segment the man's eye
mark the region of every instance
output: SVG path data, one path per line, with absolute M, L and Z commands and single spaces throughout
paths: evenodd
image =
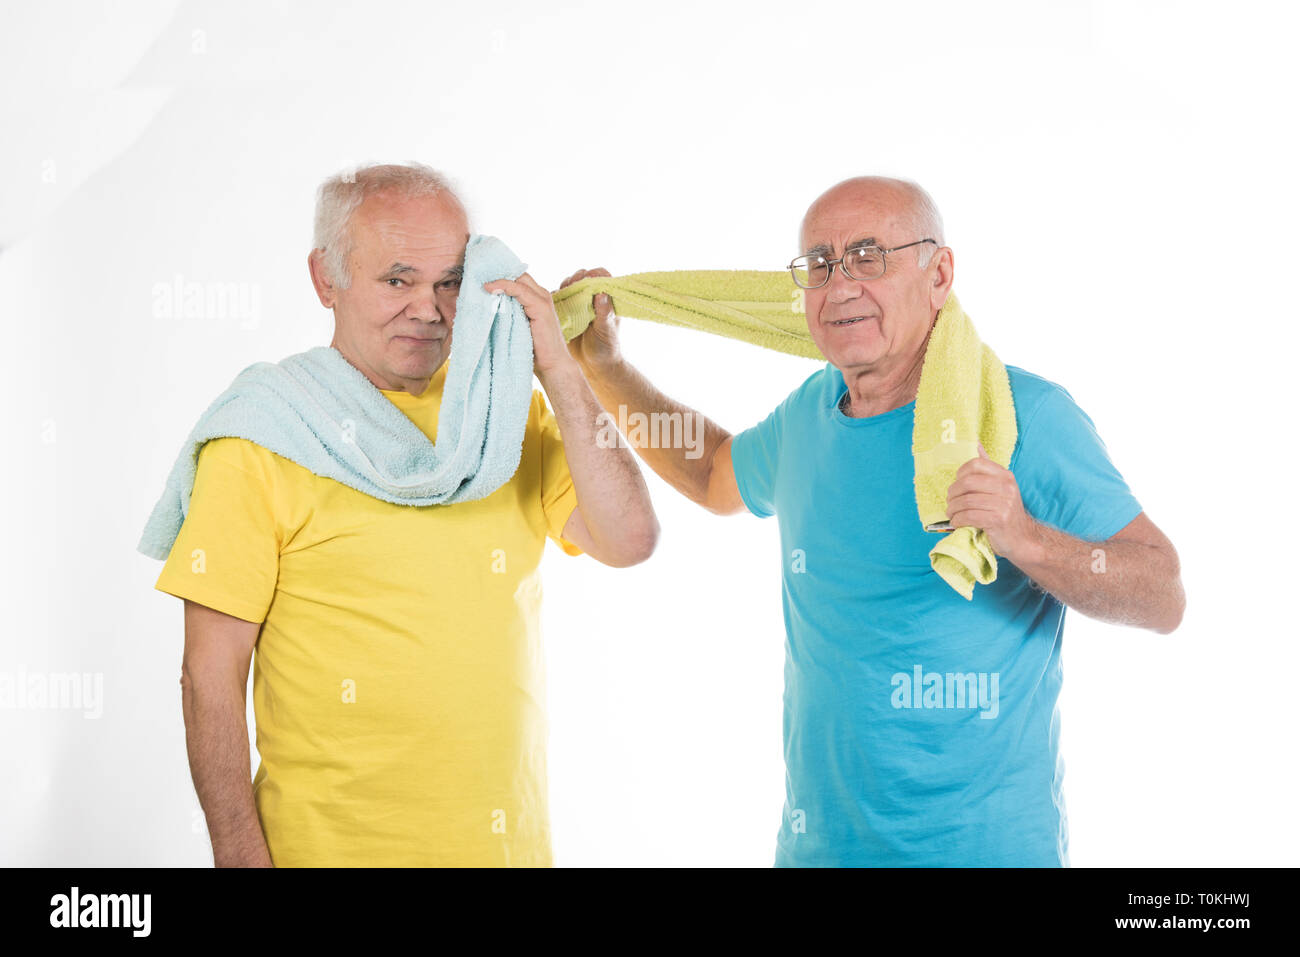
M 446 289 L 457 289 L 461 286 L 461 281 L 458 277 L 457 279 L 446 280 L 439 285 Z
M 389 284 L 396 283 L 400 285 L 405 285 L 405 281 L 399 278 L 395 277 L 390 277 L 384 281 Z

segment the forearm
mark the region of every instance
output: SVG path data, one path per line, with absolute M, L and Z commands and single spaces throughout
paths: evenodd
M 253 798 L 244 697 L 241 689 L 234 689 L 215 681 L 194 683 L 191 679 L 182 689 L 188 758 L 195 788 L 205 815 L 216 867 L 271 867 L 272 863 Z
M 1163 633 L 1171 632 L 1181 619 L 1185 599 L 1176 555 L 1156 546 L 1133 541 L 1088 542 L 1074 537 L 1035 520 L 1025 542 L 1006 556 L 1036 584 L 1066 605 L 1097 620 L 1151 629 Z
M 609 432 L 603 423 L 602 409 L 577 362 L 573 360 L 538 374 L 550 402 L 564 443 L 565 456 L 574 485 L 582 518 L 592 538 L 608 553 L 642 557 L 651 549 L 658 535 L 658 524 L 644 479 L 630 451 L 619 442 L 602 441 L 601 434 Z
M 681 493 L 698 504 L 705 505 L 708 497 L 709 477 L 714 454 L 730 433 L 700 413 L 672 399 L 660 391 L 642 374 L 625 360 L 619 360 L 615 365 L 596 368 L 584 363 L 583 370 L 601 404 L 617 422 L 643 426 L 629 429 L 628 442 L 657 474 Z M 670 435 L 680 435 L 683 440 L 679 442 L 653 441 L 663 436 L 649 425 L 670 423 Z

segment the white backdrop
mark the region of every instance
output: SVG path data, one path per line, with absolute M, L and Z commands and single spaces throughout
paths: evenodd
M 829 4 L 747 3 L 245 3 L 5 4 L 0 39 L 0 303 L 5 420 L 2 674 L 84 672 L 103 680 L 98 709 L 0 709 L 0 864 L 209 865 L 212 858 L 187 767 L 180 703 L 181 601 L 152 589 L 161 565 L 133 551 L 169 467 L 195 418 L 244 366 L 329 342 L 332 320 L 314 298 L 305 265 L 315 187 L 324 176 L 356 162 L 420 160 L 449 174 L 469 207 L 472 229 L 502 237 L 550 289 L 574 269 L 780 268 L 791 258 L 804 207 L 829 184 L 862 172 L 907 176 L 928 187 L 944 214 L 962 302 L 1000 358 L 1064 385 L 1093 420 L 1140 503 L 1179 548 L 1189 605 L 1182 628 L 1168 637 L 1067 615 L 1061 709 L 1074 865 L 1295 865 L 1297 633 L 1290 551 L 1294 468 L 1296 192 L 1294 17 L 1289 5 L 1098 2 Z M 770 865 L 781 811 L 782 626 L 776 520 L 709 516 L 646 471 L 664 534 L 649 563 L 619 571 L 546 548 L 544 631 L 549 670 L 553 841 L 558 865 Z M 663 389 L 736 432 L 758 421 L 818 365 L 723 339 L 625 320 L 626 354 Z M 158 314 L 159 288 L 192 281 L 240 295 L 200 317 Z

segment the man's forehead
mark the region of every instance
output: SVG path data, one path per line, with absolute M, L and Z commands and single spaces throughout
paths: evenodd
M 819 241 L 813 240 L 805 242 L 803 253 L 810 255 L 829 254 L 841 249 L 863 245 L 881 245 L 882 241 L 871 231 L 852 232 L 841 241 L 835 238 L 825 238 Z
M 416 240 L 428 243 L 451 240 L 467 234 L 466 216 L 459 203 L 434 197 L 405 200 L 376 195 L 367 198 L 354 213 L 354 222 L 364 231 L 386 241 Z
M 860 188 L 837 195 L 822 196 L 808 211 L 801 226 L 801 244 L 806 253 L 834 250 L 862 241 L 882 243 L 896 231 L 900 215 L 898 197 L 892 191 Z
M 831 218 L 806 220 L 801 231 L 801 245 L 805 253 L 841 250 L 852 245 L 871 243 L 884 246 L 895 240 L 902 227 L 897 216 L 877 213 L 871 210 L 860 210 L 857 215 L 848 215 Z
M 384 270 L 384 276 L 408 275 L 414 277 L 430 274 L 444 274 L 463 271 L 466 243 L 463 238 L 460 242 L 439 243 L 434 245 L 396 241 L 391 243 L 383 242 L 371 247 L 366 258 L 373 266 Z
M 399 206 L 392 204 L 377 204 L 368 208 L 369 199 L 356 213 L 356 242 L 390 274 L 419 273 L 428 270 L 441 272 L 462 264 L 468 237 L 467 224 L 455 208 L 432 208 L 423 204 Z

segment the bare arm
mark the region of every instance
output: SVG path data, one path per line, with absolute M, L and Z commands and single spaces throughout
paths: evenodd
M 992 461 L 980 444 L 978 457 L 961 465 L 948 491 L 948 513 L 953 527 L 971 526 L 985 530 L 995 553 L 1009 559 L 1035 583 L 1068 606 L 1099 620 L 1151 629 L 1161 633 L 1171 633 L 1181 622 L 1185 604 L 1178 557 L 1170 540 L 1142 513 L 1104 543 L 1078 539 L 1035 519 L 1025 509 L 1014 473 Z
M 526 272 L 516 280 L 496 280 L 483 284 L 487 292 L 500 292 L 518 299 L 528 319 L 533 342 L 534 370 L 550 400 L 563 441 L 565 456 L 579 503 L 567 521 L 562 534 L 600 562 L 617 567 L 636 564 L 648 558 L 657 544 L 659 527 L 646 485 L 633 456 L 618 443 L 599 443 L 596 436 L 601 430 L 600 409 L 589 385 L 565 343 L 551 294 L 541 286 Z
M 262 625 L 239 619 L 185 599 L 185 638 L 181 682 L 188 757 L 194 785 L 205 815 L 216 867 L 273 867 L 253 798 L 246 717 L 246 692 L 249 664 Z
M 1178 554 L 1169 540 L 1143 512 L 1112 538 L 1100 543 L 1083 541 L 1036 521 L 1025 543 L 1007 556 L 1039 586 L 1068 606 L 1097 620 L 1152 629 L 1164 635 L 1173 632 L 1182 621 L 1185 604 Z
M 650 556 L 657 542 L 659 527 L 645 482 L 630 451 L 613 444 L 603 448 L 597 440 L 601 409 L 577 363 L 571 359 L 564 365 L 539 372 L 539 378 L 553 407 L 578 501 L 563 530 L 564 537 L 604 564 L 621 567 L 637 564 Z
M 687 434 L 685 426 L 688 416 L 694 420 L 693 434 L 699 440 L 677 448 L 661 441 L 658 447 L 645 443 L 633 444 L 637 452 L 657 474 L 686 497 L 720 516 L 746 511 L 736 483 L 730 452 L 732 435 L 707 417 L 659 392 L 648 379 L 622 357 L 617 340 L 617 319 L 607 296 L 595 297 L 596 319 L 583 334 L 568 344 L 600 404 L 618 421 L 631 421 L 639 413 L 649 422 L 652 415 L 677 418 L 683 425 L 681 436 Z M 608 270 L 578 271 L 563 282 L 561 288 L 588 276 L 609 276 Z

